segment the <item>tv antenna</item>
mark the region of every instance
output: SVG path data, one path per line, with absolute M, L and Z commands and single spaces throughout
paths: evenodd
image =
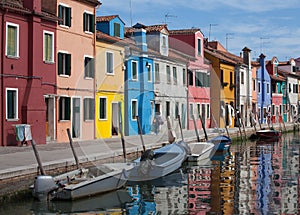
M 217 26 L 219 24 L 209 24 L 209 34 L 208 41 L 210 41 L 211 30 L 212 26 Z
M 267 40 L 271 38 L 265 37 L 260 37 L 260 53 L 264 52 L 263 51 L 263 45 L 268 43 L 270 42 L 264 42 L 264 40 Z
M 229 37 L 234 35 L 234 33 L 226 33 L 226 49 L 228 52 L 228 41 L 229 39 L 233 39 L 233 37 Z
M 177 18 L 177 16 L 169 14 L 170 13 L 168 13 L 164 15 L 165 19 L 164 25 L 165 24 L 167 24 L 167 19 L 172 18 Z

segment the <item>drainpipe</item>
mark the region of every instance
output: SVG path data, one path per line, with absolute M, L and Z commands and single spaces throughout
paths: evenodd
M 2 95 L 1 102 L 1 110 L 3 122 L 1 125 L 1 145 L 4 146 L 4 125 L 6 121 L 5 117 L 3 113 L 4 113 L 5 106 L 4 99 L 6 97 L 5 92 L 4 85 L 3 87 L 4 81 L 4 77 L 1 77 L 1 92 L 3 96 Z M 5 50 L 4 52 L 5 43 L 4 36 L 5 36 L 4 32 L 6 28 L 5 27 L 5 19 L 4 19 L 6 12 L 7 14 L 7 10 L 6 8 L 4 12 L 2 15 L 2 41 L 1 58 L 1 74 L 5 73 L 4 72 L 4 60 Z M 2 8 L 3 6 L 3 1 L 2 3 Z

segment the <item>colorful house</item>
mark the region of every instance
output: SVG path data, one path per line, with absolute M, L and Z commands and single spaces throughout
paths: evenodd
M 96 138 L 108 138 L 119 135 L 121 130 L 123 132 L 124 110 L 124 59 L 125 55 L 124 50 L 125 44 L 123 40 L 124 38 L 124 22 L 116 15 L 111 16 L 102 16 L 96 18 L 97 24 L 96 58 L 95 56 L 96 64 L 96 96 L 95 100 L 96 108 L 96 117 L 95 121 L 96 125 Z
M 46 5 L 49 11 L 51 11 L 60 18 L 57 28 L 57 38 L 56 42 L 57 52 L 55 51 L 57 68 L 56 72 L 57 76 L 57 94 L 55 98 L 56 105 L 51 106 L 51 112 L 55 112 L 55 122 L 51 126 L 55 135 L 51 134 L 50 139 L 56 139 L 57 142 L 64 142 L 69 141 L 66 130 L 68 128 L 70 129 L 72 138 L 80 140 L 87 140 L 95 138 L 94 104 L 95 98 L 94 94 L 95 90 L 94 71 L 95 41 L 96 36 L 95 31 L 95 19 L 96 7 L 101 4 L 96 0 L 48 0 Z M 53 104 L 53 100 L 50 101 Z
M 266 67 L 270 76 L 271 80 L 271 90 L 272 96 L 271 94 L 272 102 L 271 114 L 272 116 L 272 123 L 278 123 L 280 117 L 282 120 L 282 116 L 285 122 L 287 118 L 286 107 L 286 96 L 284 92 L 285 92 L 286 82 L 286 78 L 278 73 L 278 59 L 275 57 L 273 57 L 272 60 L 268 61 L 266 65 Z
M 211 94 L 211 104 L 212 116 L 213 118 L 211 122 L 213 127 L 220 127 L 222 128 L 226 126 L 230 127 L 234 127 L 234 118 L 235 110 L 234 112 L 235 102 L 235 68 L 236 62 L 222 53 L 226 52 L 226 50 L 219 42 L 215 41 L 209 43 L 205 49 L 205 57 L 211 62 L 212 66 L 212 70 L 210 75 L 211 79 L 211 87 L 212 85 L 210 96 Z
M 124 97 L 125 109 L 124 115 L 125 131 L 125 135 L 137 135 L 139 132 L 137 118 L 139 121 L 143 134 L 149 134 L 151 131 L 151 126 L 154 115 L 154 91 L 153 76 L 154 78 L 153 69 L 153 59 L 149 58 L 147 52 L 148 52 L 146 32 L 142 25 L 138 24 L 130 28 L 126 29 L 126 34 L 127 39 L 125 39 L 129 46 L 125 51 L 125 93 Z
M 187 74 L 183 73 L 184 77 L 182 78 L 187 80 L 184 82 L 187 86 L 188 90 L 188 101 L 187 105 L 188 121 L 187 120 L 188 129 L 194 129 L 193 115 L 194 115 L 196 123 L 197 128 L 201 128 L 202 124 L 200 119 L 202 118 L 205 127 L 210 127 L 212 119 L 211 112 L 211 97 L 210 86 L 211 68 L 209 62 L 206 61 L 204 55 L 204 38 L 203 34 L 200 29 L 194 28 L 196 29 L 188 29 L 174 30 L 170 31 L 170 47 L 181 52 L 185 54 L 187 59 L 189 59 L 188 66 L 188 70 Z
M 259 62 L 255 61 L 253 61 L 251 62 L 252 76 L 252 107 L 252 118 L 253 116 L 256 121 L 257 117 L 257 113 L 258 111 L 257 104 L 257 91 L 258 93 L 257 86 L 257 79 L 256 74 L 257 76 L 257 70 L 258 70 L 260 66 Z
M 266 68 L 265 59 L 265 55 L 262 54 L 259 56 L 259 60 L 260 66 L 257 71 L 257 87 L 258 93 L 257 91 L 258 110 L 258 114 L 260 122 L 261 123 L 268 123 L 268 117 L 270 117 L 271 105 L 271 79 L 269 74 Z
M 55 44 L 56 38 L 56 29 L 57 17 L 53 16 L 45 7 L 46 0 L 25 0 L 21 1 L 15 0 L 3 0 L 0 5 L 1 27 L 1 47 L 2 51 L 1 60 L 0 86 L 1 90 L 1 96 L 0 115 L 1 119 L 0 130 L 0 145 L 3 146 L 17 145 L 19 143 L 16 139 L 15 126 L 19 124 L 26 124 L 30 125 L 32 137 L 38 144 L 45 144 L 47 124 L 46 119 L 53 120 L 54 116 L 49 114 L 47 110 L 52 106 L 48 102 L 48 98 L 52 98 L 56 92 L 55 57 L 56 48 Z

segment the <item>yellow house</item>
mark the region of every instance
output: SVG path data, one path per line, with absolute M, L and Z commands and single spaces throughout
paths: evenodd
M 226 123 L 227 127 L 234 127 L 234 118 L 235 110 L 234 112 L 235 102 L 235 74 L 234 74 L 236 62 L 230 58 L 226 56 L 226 50 L 219 49 L 219 47 L 217 51 L 216 47 L 206 47 L 205 52 L 205 58 L 209 60 L 212 66 L 211 75 L 211 92 L 211 100 L 212 122 L 212 127 L 217 127 L 224 128 Z M 223 47 L 219 44 L 218 45 L 222 47 Z
M 124 42 L 119 38 L 114 37 L 98 31 L 96 37 L 96 83 L 95 112 L 96 138 L 109 138 L 113 136 L 120 136 L 120 128 L 124 128 L 123 121 L 124 123 L 124 51 Z

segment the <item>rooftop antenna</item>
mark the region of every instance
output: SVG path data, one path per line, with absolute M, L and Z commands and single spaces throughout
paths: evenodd
M 209 24 L 209 34 L 208 41 L 210 41 L 211 30 L 212 26 L 217 26 L 219 24 Z
M 234 35 L 234 33 L 226 33 L 226 49 L 228 52 L 228 41 L 229 39 L 233 39 L 233 37 L 229 37 Z
M 132 0 L 130 0 L 130 16 L 131 26 L 132 28 Z
M 171 15 L 168 13 L 164 15 L 165 19 L 165 20 L 164 24 L 167 24 L 167 19 L 170 18 L 175 18 L 178 16 L 172 15 Z
M 265 37 L 260 37 L 260 53 L 264 52 L 263 51 L 263 44 L 264 44 L 268 43 L 263 41 L 266 40 L 270 39 L 271 38 Z

